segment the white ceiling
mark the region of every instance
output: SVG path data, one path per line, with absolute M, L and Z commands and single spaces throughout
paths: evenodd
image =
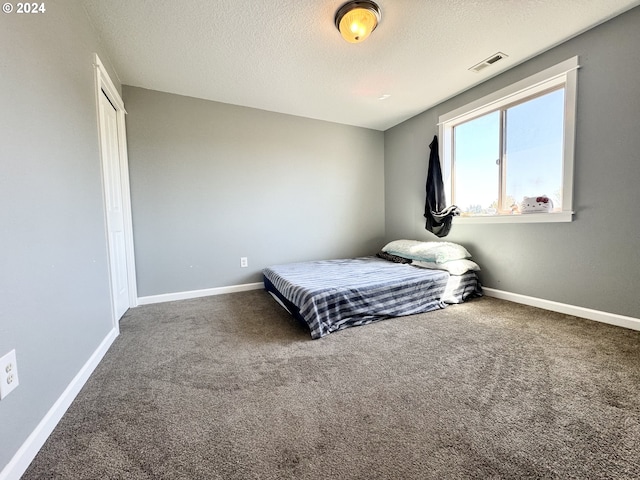
M 91 21 L 100 34 L 122 84 L 311 118 L 375 129 L 383 131 L 561 42 L 640 4 L 640 0 L 378 0 L 383 17 L 376 31 L 362 44 L 349 44 L 343 40 L 334 25 L 334 14 L 345 0 L 82 0 Z M 468 68 L 499 51 L 510 56 L 480 73 L 470 72 Z

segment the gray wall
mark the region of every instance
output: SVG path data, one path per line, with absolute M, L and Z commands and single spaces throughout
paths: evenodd
M 16 348 L 20 385 L 0 405 L 0 471 L 6 465 L 111 329 L 107 260 L 94 88 L 93 52 L 102 52 L 82 6 L 75 2 L 46 0 L 47 13 L 36 15 L 2 14 L 0 32 L 0 193 L 0 356 Z
M 384 235 L 384 185 L 383 132 L 375 131 L 125 86 L 123 92 L 126 106 L 136 262 L 139 296 L 145 296 L 243 284 L 262 281 L 261 269 L 270 264 L 371 254 L 381 248 Z M 248 256 L 249 268 L 240 268 L 240 256 Z
M 424 187 L 430 140 L 437 131 L 436 124 L 440 115 L 575 55 L 579 55 L 577 131 L 574 186 L 574 222 L 557 224 L 455 225 L 447 239 L 467 245 L 483 268 L 482 279 L 485 286 L 511 292 L 627 316 L 640 317 L 640 222 L 636 219 L 640 196 L 640 6 L 630 11 L 411 119 L 385 132 L 386 236 L 388 240 L 397 238 L 436 239 L 423 228 Z

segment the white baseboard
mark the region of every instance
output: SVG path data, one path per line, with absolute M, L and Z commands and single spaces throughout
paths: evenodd
M 561 303 L 518 294 L 485 287 L 483 286 L 484 295 L 536 307 L 556 312 L 583 318 L 626 328 L 640 331 L 640 319 L 571 305 Z
M 114 328 L 107 335 L 78 373 L 15 454 L 11 460 L 0 472 L 0 480 L 18 480 L 24 473 L 56 426 L 104 356 L 115 339 L 118 335 L 118 331 Z
M 232 286 L 206 289 L 173 293 L 156 295 L 152 296 L 138 297 L 138 305 L 145 305 L 180 300 L 190 299 L 223 294 L 254 290 L 264 288 L 264 284 L 261 282 L 258 283 L 244 284 Z

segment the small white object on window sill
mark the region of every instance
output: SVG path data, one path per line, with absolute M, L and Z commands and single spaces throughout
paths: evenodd
M 524 197 L 524 198 L 520 205 L 520 213 L 524 214 L 541 213 L 551 213 L 553 209 L 553 202 L 547 195 L 541 195 L 536 197 Z

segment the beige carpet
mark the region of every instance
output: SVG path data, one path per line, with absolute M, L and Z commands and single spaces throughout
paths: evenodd
M 247 292 L 140 307 L 129 311 L 121 322 L 121 334 L 26 473 L 23 479 L 334 479 L 599 478 L 640 479 L 640 333 L 490 298 L 482 298 L 434 312 L 344 330 L 315 341 L 263 290 Z

